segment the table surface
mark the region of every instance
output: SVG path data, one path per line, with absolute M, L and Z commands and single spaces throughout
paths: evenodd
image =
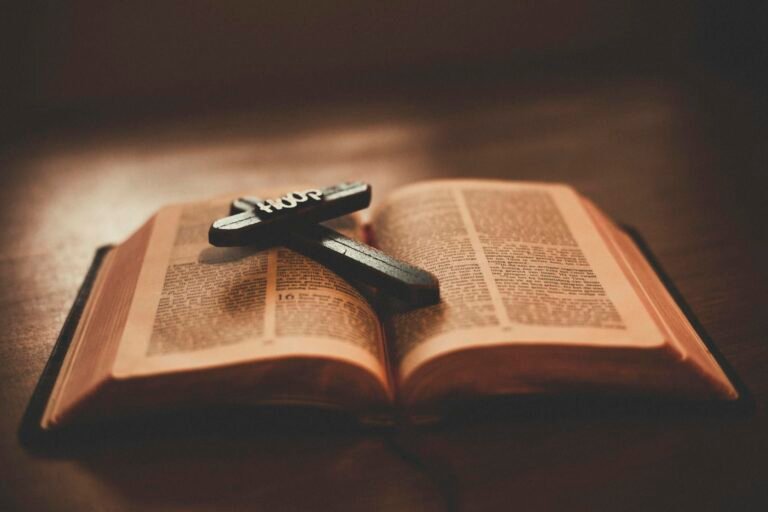
M 768 504 L 768 310 L 765 299 L 768 291 L 765 178 L 765 105 L 736 86 L 693 80 L 632 77 L 577 84 L 490 87 L 439 95 L 423 94 L 281 109 L 267 108 L 56 131 L 7 146 L 0 153 L 0 283 L 0 397 L 0 510 L 129 510 L 310 509 L 391 510 L 602 509 L 755 509 Z M 123 240 L 163 203 L 299 182 L 325 184 L 353 178 L 372 182 L 377 199 L 403 183 L 435 177 L 483 177 L 570 182 L 614 217 L 637 228 L 715 343 L 754 397 L 754 411 L 744 414 L 552 414 L 476 419 L 411 433 L 410 443 L 423 459 L 415 461 L 384 436 L 369 432 L 256 429 L 234 435 L 191 429 L 176 434 L 93 442 L 65 456 L 31 452 L 19 443 L 17 431 L 22 414 L 97 246 Z

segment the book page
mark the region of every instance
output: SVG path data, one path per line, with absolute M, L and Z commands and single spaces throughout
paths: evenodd
M 562 185 L 473 180 L 427 182 L 403 188 L 391 195 L 372 220 L 377 243 L 383 250 L 434 273 L 440 279 L 442 302 L 437 305 L 395 315 L 392 320 L 400 378 L 404 379 L 423 362 L 442 354 L 471 347 L 514 343 L 564 345 L 658 347 L 665 342 L 664 336 L 646 310 L 585 211 L 576 193 L 569 187 Z
M 159 212 L 141 272 L 114 369 L 117 378 L 208 368 L 254 361 L 302 357 L 341 360 L 363 368 L 379 380 L 383 388 L 388 389 L 381 329 L 373 309 L 359 292 L 326 268 L 290 250 L 279 247 L 261 250 L 251 247 L 213 247 L 208 244 L 208 230 L 213 220 L 228 215 L 229 198 L 168 207 Z M 350 234 L 358 229 L 354 218 L 340 219 L 340 227 Z
M 109 375 L 110 367 L 118 348 L 120 333 L 128 316 L 135 286 L 141 269 L 142 257 L 146 250 L 154 227 L 154 216 L 117 248 L 111 248 L 104 258 L 68 349 L 42 421 L 46 426 L 58 419 L 62 410 L 70 410 L 76 406 L 80 397 L 93 393 Z
M 676 302 L 630 236 L 616 225 L 595 205 L 588 200 L 582 199 L 584 206 L 624 270 L 630 277 L 632 282 L 650 313 L 683 360 L 694 366 L 716 390 L 720 395 L 730 399 L 738 398 L 738 392 Z

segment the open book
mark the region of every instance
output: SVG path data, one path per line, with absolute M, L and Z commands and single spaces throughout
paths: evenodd
M 210 222 L 227 214 L 230 198 L 164 207 L 131 237 L 108 253 L 98 274 L 43 414 L 42 428 L 49 429 L 76 422 L 158 410 L 226 404 L 300 404 L 337 407 L 362 415 L 387 411 L 429 411 L 478 396 L 543 394 L 658 395 L 696 399 L 736 400 L 738 393 L 633 242 L 590 202 L 566 185 L 478 180 L 425 181 L 392 192 L 364 225 L 359 216 L 343 217 L 333 227 L 367 241 L 398 258 L 430 271 L 440 279 L 442 301 L 438 305 L 406 311 L 378 307 L 374 291 L 357 289 L 321 265 L 287 249 L 215 248 L 206 242 Z

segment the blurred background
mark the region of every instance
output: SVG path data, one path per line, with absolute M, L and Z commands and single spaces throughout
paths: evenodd
M 114 230 L 115 216 L 91 224 L 110 223 L 98 240 L 118 241 L 153 211 L 167 202 L 289 183 L 365 179 L 377 186 L 374 202 L 394 186 L 417 179 L 445 176 L 466 176 L 567 181 L 596 196 L 612 214 L 628 200 L 616 191 L 633 185 L 638 206 L 700 181 L 713 185 L 705 189 L 739 198 L 729 209 L 745 210 L 745 216 L 762 213 L 767 113 L 766 18 L 760 2 L 587 0 L 445 2 L 431 1 L 350 2 L 176 1 L 101 2 L 80 0 L 5 2 L 0 19 L 0 154 L 6 205 L 24 191 L 36 203 L 56 201 L 84 217 L 70 216 L 70 236 L 77 236 L 93 211 L 104 211 L 117 200 L 131 205 L 130 216 Z M 10 239 L 25 235 L 29 228 L 5 228 Z M 86 192 L 93 210 L 83 210 L 82 195 Z M 650 172 L 643 188 L 635 182 Z M 15 218 L 9 205 L 3 214 Z
M 528 81 L 551 89 L 565 79 L 572 82 L 641 74 L 680 77 L 710 73 L 710 79 L 736 82 L 754 95 L 765 90 L 766 19 L 760 2 L 597 0 L 574 0 L 452 2 L 422 1 L 359 2 L 339 0 L 325 2 L 177 1 L 99 2 L 95 1 L 33 2 L 6 2 L 2 8 L 0 55 L 2 59 L 2 134 L 6 140 L 48 129 L 81 123 L 133 121 L 142 116 L 174 116 L 218 110 L 302 105 L 356 98 L 432 96 L 463 88 L 459 95 L 471 95 L 466 87 L 505 84 L 515 88 Z

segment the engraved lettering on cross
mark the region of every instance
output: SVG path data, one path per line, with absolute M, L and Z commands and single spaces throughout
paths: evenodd
M 257 202 L 258 209 L 266 213 L 273 213 L 285 209 L 291 209 L 296 207 L 300 204 L 309 201 L 320 201 L 322 198 L 322 191 L 315 189 L 291 192 L 283 196 L 276 199 L 269 199 Z

